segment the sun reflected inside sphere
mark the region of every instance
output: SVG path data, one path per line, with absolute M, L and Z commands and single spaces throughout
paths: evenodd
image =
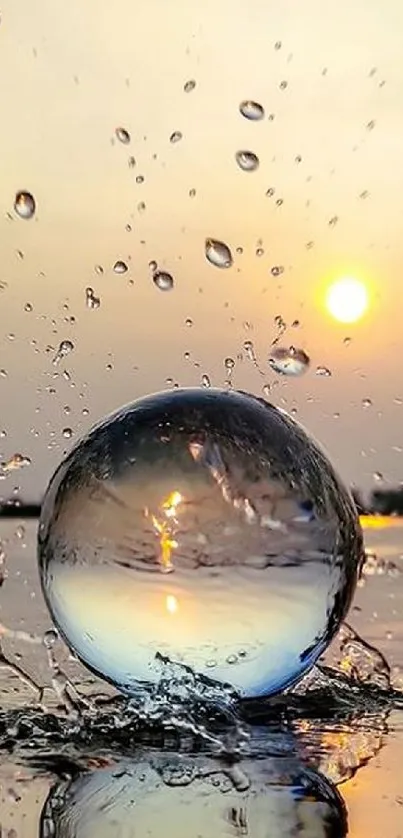
M 369 304 L 369 295 L 366 285 L 361 281 L 351 277 L 345 277 L 338 280 L 329 287 L 326 297 L 326 307 L 334 319 L 341 323 L 354 323 L 361 319 L 367 311 Z

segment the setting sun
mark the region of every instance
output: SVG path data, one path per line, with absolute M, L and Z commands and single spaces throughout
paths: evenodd
M 346 277 L 337 281 L 329 287 L 326 298 L 326 305 L 329 312 L 334 318 L 341 323 L 353 323 L 359 320 L 365 313 L 368 307 L 369 302 L 367 289 L 364 283 L 354 278 Z

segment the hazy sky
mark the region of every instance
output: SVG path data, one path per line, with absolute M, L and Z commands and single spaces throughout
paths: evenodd
M 296 408 L 298 416 L 328 450 L 345 479 L 371 488 L 375 471 L 394 483 L 403 478 L 401 338 L 403 226 L 402 105 L 403 68 L 402 55 L 403 5 L 395 0 L 303 0 L 259 1 L 97 0 L 58 2 L 54 0 L 3 0 L 0 27 L 1 192 L 0 197 L 1 305 L 1 397 L 0 426 L 8 433 L 0 442 L 2 460 L 17 452 L 31 457 L 32 465 L 9 476 L 0 489 L 8 496 L 17 485 L 24 496 L 39 496 L 70 441 L 62 437 L 63 428 L 72 428 L 74 440 L 106 412 L 146 393 L 164 388 L 168 378 L 183 385 L 199 384 L 204 373 L 219 387 L 225 380 L 224 358 L 235 358 L 234 385 L 261 394 L 263 385 L 276 380 L 266 363 L 278 315 L 301 326 L 287 330 L 280 344 L 302 347 L 311 357 L 311 370 L 300 379 L 280 380 L 271 398 L 287 409 Z M 359 324 L 345 327 L 331 320 L 322 298 L 328 283 L 348 273 L 367 283 L 371 301 L 369 312 Z M 210 265 L 203 254 L 206 236 L 225 241 L 234 253 L 234 267 L 224 271 Z M 17 190 L 31 190 L 38 204 L 34 220 L 23 221 L 12 210 Z M 154 286 L 148 264 L 151 259 L 174 275 L 175 289 L 165 294 Z M 240 101 L 251 98 L 265 106 L 265 120 L 251 123 L 239 114 Z M 261 162 L 256 172 L 241 171 L 234 159 L 239 149 L 253 150 Z M 62 340 L 73 340 L 75 350 L 55 368 L 51 359 Z M 242 352 L 244 340 L 252 340 L 263 376 Z M 102 301 L 99 310 L 86 308 L 85 287 L 91 286 Z M 118 125 L 131 132 L 128 146 L 113 138 Z M 128 261 L 129 273 L 118 275 L 112 271 L 116 259 Z M 317 365 L 330 368 L 332 377 L 316 376 Z M 269 269 L 284 265 L 284 273 L 275 278 Z M 176 144 L 169 141 L 175 130 L 184 135 Z M 188 80 L 197 82 L 191 93 L 183 90 Z

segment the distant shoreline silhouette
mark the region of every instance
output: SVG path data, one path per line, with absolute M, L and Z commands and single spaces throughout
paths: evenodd
M 360 490 L 354 487 L 350 490 L 359 516 L 375 515 L 380 515 L 386 517 L 403 516 L 403 486 L 393 488 L 373 490 L 367 503 L 366 503 Z M 7 519 L 23 518 L 28 519 L 36 519 L 40 517 L 41 507 L 41 503 L 37 502 L 24 502 L 19 499 L 14 498 L 6 501 L 0 502 L 0 518 Z

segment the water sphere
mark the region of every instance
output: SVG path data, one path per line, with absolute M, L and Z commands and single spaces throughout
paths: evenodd
M 298 681 L 328 645 L 350 605 L 363 555 L 361 533 L 352 501 L 320 448 L 293 419 L 262 399 L 235 391 L 200 388 L 165 392 L 136 401 L 103 420 L 71 450 L 52 478 L 43 503 L 38 536 L 38 554 L 42 589 L 54 622 L 67 643 L 90 669 L 130 695 L 159 683 L 164 660 L 191 667 L 196 673 L 236 690 L 242 698 L 273 694 Z

